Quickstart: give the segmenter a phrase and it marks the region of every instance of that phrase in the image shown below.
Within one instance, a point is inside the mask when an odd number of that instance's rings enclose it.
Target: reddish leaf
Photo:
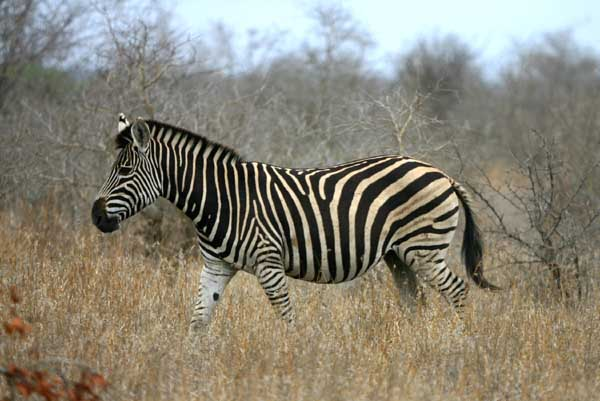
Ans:
[[[81,381],[75,384],[75,389],[78,394],[92,393],[92,389],[89,384],[88,384]]]
[[[78,401],[79,399],[79,397],[73,389],[68,389],[67,392],[67,398],[71,401]]]
[[[19,393],[25,397],[27,397],[32,394],[32,390],[27,383],[17,383],[16,382],[15,387]]]
[[[4,323],[4,327],[6,332],[8,335],[12,335],[13,331],[14,331],[13,327],[8,324],[9,323]]]
[[[37,384],[36,388],[36,392],[43,397],[48,401],[58,400],[60,398],[61,394],[51,383],[45,380],[40,380]]]
[[[10,336],[13,332],[17,332],[22,335],[28,334],[31,330],[31,326],[18,316],[16,316],[11,319],[8,322],[4,323],[5,330]]]
[[[10,376],[17,379],[24,380],[31,376],[32,375],[30,371],[24,368],[21,368],[11,363],[11,364],[8,365],[7,369]]]
[[[20,297],[16,288],[14,285],[10,287],[10,297],[12,302],[16,304],[16,303],[20,303],[22,298]]]
[[[32,374],[33,378],[38,381],[45,380],[47,373],[43,371],[34,371]]]
[[[103,376],[99,374],[94,373],[89,375],[88,379],[91,384],[99,388],[104,388],[108,386],[108,383]]]

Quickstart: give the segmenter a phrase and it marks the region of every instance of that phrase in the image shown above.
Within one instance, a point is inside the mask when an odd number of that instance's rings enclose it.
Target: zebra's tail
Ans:
[[[481,288],[492,290],[500,290],[501,288],[490,283],[483,276],[483,264],[482,260],[483,252],[483,240],[479,229],[476,223],[474,215],[470,207],[470,196],[463,186],[453,180],[452,185],[462,205],[465,212],[465,228],[462,247],[462,255],[465,265],[467,273],[474,282]]]

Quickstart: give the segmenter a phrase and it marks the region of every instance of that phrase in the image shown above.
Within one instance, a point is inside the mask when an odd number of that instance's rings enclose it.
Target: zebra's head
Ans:
[[[155,201],[161,193],[161,186],[157,169],[152,157],[152,151],[154,147],[150,128],[146,122],[141,118],[130,124],[122,112],[119,116],[118,127],[117,146],[120,150],[116,160],[92,207],[92,223],[105,234],[118,230],[120,222],[132,216]]]

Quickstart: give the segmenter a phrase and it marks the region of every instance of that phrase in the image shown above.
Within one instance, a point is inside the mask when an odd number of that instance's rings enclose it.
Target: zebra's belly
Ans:
[[[325,284],[332,284],[346,282],[353,280],[363,275],[374,266],[378,263],[383,255],[378,255],[372,263],[368,264],[361,264],[362,260],[358,259],[347,265],[337,264],[331,266],[327,263],[323,264],[296,265],[291,267],[286,270],[286,274],[290,277],[304,281]]]

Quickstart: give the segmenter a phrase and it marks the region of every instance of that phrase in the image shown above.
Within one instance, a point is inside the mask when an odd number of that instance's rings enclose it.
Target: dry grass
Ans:
[[[104,399],[129,400],[497,400],[528,399],[553,400],[596,400],[600,391],[600,301],[595,293],[581,305],[567,307],[534,299],[526,287],[517,287],[495,295],[472,290],[464,330],[457,330],[456,322],[448,317],[449,307],[432,294],[428,306],[414,313],[402,309],[387,273],[371,274],[353,286],[323,286],[292,282],[299,323],[292,331],[277,319],[254,278],[241,272],[229,286],[206,338],[190,342],[187,330],[200,264],[195,255],[160,259],[144,257],[129,229],[104,237],[86,223],[75,225],[61,221],[51,209],[18,220],[7,213],[0,213],[0,271],[3,288],[14,283],[25,299],[18,312],[33,325],[33,335],[24,341],[9,340],[3,335],[0,347],[1,365],[12,359],[25,364],[79,361],[106,375],[112,386]],[[29,348],[35,341],[39,355],[30,356]],[[7,391],[1,384],[0,396]],[[3,305],[2,318],[8,312]]]

